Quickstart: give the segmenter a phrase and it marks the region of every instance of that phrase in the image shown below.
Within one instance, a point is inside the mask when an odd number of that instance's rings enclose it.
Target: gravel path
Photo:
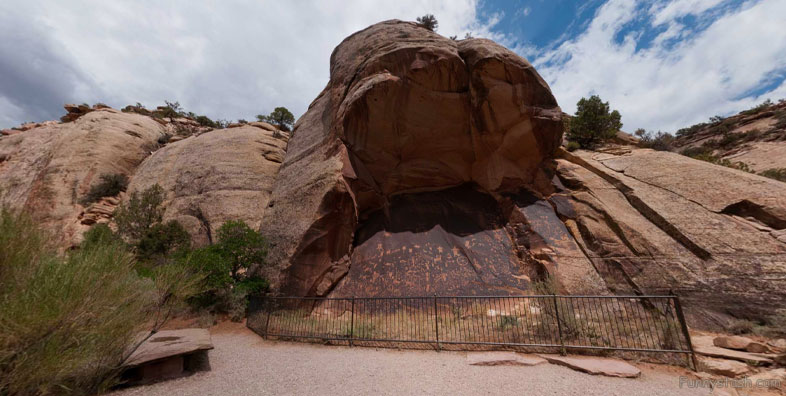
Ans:
[[[466,353],[355,348],[297,343],[266,341],[243,327],[226,327],[211,330],[215,349],[210,352],[212,371],[200,373],[185,378],[114,392],[111,396],[132,395],[157,395],[166,396],[189,395],[435,395],[578,395],[585,396],[604,395],[708,395],[708,390],[679,388],[679,372],[642,367],[642,376],[637,379],[623,379],[588,375],[558,366],[546,364],[530,367],[501,366],[491,367],[471,366],[467,364]]]

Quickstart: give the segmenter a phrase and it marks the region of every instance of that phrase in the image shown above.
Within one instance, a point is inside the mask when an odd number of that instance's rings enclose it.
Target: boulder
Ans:
[[[699,369],[709,373],[733,378],[738,377],[747,373],[750,372],[750,367],[746,364],[738,361],[721,359],[707,358],[701,358],[699,361]]]
[[[550,159],[562,136],[561,112],[546,83],[528,62],[507,49],[485,39],[451,40],[407,22],[385,21],[351,35],[334,50],[330,61],[330,82],[297,122],[260,230],[271,239],[271,261],[277,265],[269,275],[281,293],[299,295],[374,295],[440,293],[522,293],[541,266],[527,251],[519,252],[518,243],[527,243],[526,214],[510,212],[510,207],[533,205],[543,193],[521,193],[524,189],[549,192]],[[512,239],[507,216],[519,216],[521,241]],[[546,227],[555,239],[564,240],[568,232],[561,223]],[[588,261],[574,263],[578,268],[592,268]],[[535,244],[546,248],[547,243],[538,238]]]
[[[481,366],[498,366],[502,365],[507,366],[531,366],[546,363],[547,361],[539,356],[522,354],[511,352],[467,352],[467,361],[470,365]]]
[[[141,192],[158,183],[166,193],[163,221],[178,220],[191,235],[195,246],[205,245],[215,240],[217,229],[227,220],[243,220],[251,227],[257,228],[267,208],[271,191],[286,148],[286,140],[273,137],[273,133],[259,128],[245,125],[237,128],[217,130],[168,144],[145,160],[139,167],[129,185],[127,197],[136,192]]]
[[[695,352],[701,355],[723,359],[735,360],[755,365],[771,365],[774,361],[775,355],[753,353],[721,348],[714,345],[714,337],[710,336],[691,336],[692,345]]]
[[[714,338],[713,343],[715,346],[723,348],[739,350],[758,353],[766,353],[771,351],[764,344],[758,343],[749,338],[740,336],[720,336]]]
[[[141,384],[180,377],[190,372],[210,370],[208,353],[213,347],[209,331],[205,329],[161,330],[148,338],[137,348],[121,366],[122,378],[126,384]],[[147,333],[139,336],[146,337]]]
[[[538,355],[551,363],[564,366],[579,371],[594,375],[601,375],[613,377],[632,378],[636,378],[641,375],[641,371],[634,366],[622,360],[609,358],[582,356]]]
[[[139,164],[157,147],[157,141],[164,133],[164,128],[148,117],[130,113],[123,113],[110,109],[101,109],[83,115],[73,122],[58,124],[47,123],[19,134],[0,139],[0,187],[0,204],[9,205],[13,208],[28,210],[38,222],[53,233],[54,243],[63,248],[71,247],[81,241],[81,234],[89,228],[91,224],[83,224],[80,219],[85,209],[80,202],[94,184],[105,174],[123,174],[131,177]]]

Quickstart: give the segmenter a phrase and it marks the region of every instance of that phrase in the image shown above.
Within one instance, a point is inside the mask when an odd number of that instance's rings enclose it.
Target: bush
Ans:
[[[638,145],[644,148],[648,148],[660,151],[670,151],[674,140],[674,136],[666,132],[666,133],[659,131],[655,134],[645,132],[639,135],[637,130],[637,134],[640,138]]]
[[[416,19],[417,25],[426,29],[433,32],[438,28],[438,22],[433,14],[426,14]]]
[[[150,227],[136,245],[137,255],[140,259],[146,261],[155,258],[164,258],[169,254],[178,250],[185,250],[189,248],[191,240],[190,235],[180,223],[176,221],[170,221],[164,224],[158,223]]]
[[[163,211],[160,206],[163,202],[164,198],[164,190],[157,184],[140,193],[134,192],[127,204],[122,205],[115,211],[114,220],[117,225],[119,234],[134,244],[138,243],[147,233],[150,228],[155,224],[161,222]]]
[[[227,221],[218,230],[218,240],[216,244],[195,250],[181,257],[181,261],[187,264],[195,271],[205,276],[204,292],[190,300],[194,307],[212,312],[228,313],[231,320],[240,321],[244,315],[249,296],[267,290],[269,285],[267,280],[248,274],[252,266],[264,265],[267,251],[267,246],[263,237],[241,221]]]
[[[112,197],[117,195],[121,192],[126,190],[129,181],[127,176],[123,174],[104,174],[100,176],[100,182],[92,186],[88,193],[82,200],[82,204],[85,206],[91,203],[95,202],[104,197]]]
[[[264,115],[257,115],[257,118],[259,121],[266,122],[276,125],[280,130],[289,132],[295,121],[294,115],[285,107],[276,107],[273,112],[266,116]]]
[[[773,169],[768,169],[759,173],[762,176],[781,181],[786,183],[786,168],[771,168]]]
[[[201,279],[176,267],[152,280],[141,279],[134,271],[134,260],[121,243],[101,242],[103,238],[90,238],[91,244],[66,256],[60,256],[46,243],[49,239],[28,217],[3,209],[0,215],[0,291],[0,394],[96,394],[117,383],[119,366],[139,344],[132,343],[151,318],[156,319],[151,330],[157,330],[168,319],[173,307],[196,291],[194,287]],[[95,235],[104,235],[105,231],[96,231]]]
[[[90,249],[96,246],[102,246],[108,244],[122,244],[123,242],[121,238],[112,231],[108,225],[104,224],[97,224],[92,227],[84,234],[82,242],[80,246],[81,249]]]
[[[572,152],[580,148],[581,148],[580,144],[574,141],[569,141],[566,146],[567,151]]]
[[[732,334],[737,335],[748,334],[753,333],[754,323],[748,320],[738,319],[731,322],[728,327],[728,331]]]
[[[620,113],[616,110],[610,111],[610,107],[608,102],[603,102],[597,95],[593,95],[588,99],[582,97],[577,104],[577,110],[574,117],[570,120],[570,125],[567,136],[568,140],[576,142],[583,148],[591,148],[604,141],[614,137],[622,126]]]

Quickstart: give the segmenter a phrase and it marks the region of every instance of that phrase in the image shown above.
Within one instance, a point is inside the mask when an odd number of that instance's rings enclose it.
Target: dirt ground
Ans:
[[[124,389],[111,394],[115,396],[128,395],[156,395],[167,396],[190,395],[454,395],[579,395],[583,396],[604,395],[710,395],[711,390],[680,387],[680,376],[690,374],[685,369],[639,364],[642,374],[638,379],[626,379],[587,375],[564,367],[547,364],[529,367],[507,366],[484,367],[467,365],[466,352],[447,352],[400,350],[318,345],[292,342],[266,341],[239,324],[225,323],[211,329],[215,349],[210,352],[211,371],[199,373],[183,378],[151,385]]]

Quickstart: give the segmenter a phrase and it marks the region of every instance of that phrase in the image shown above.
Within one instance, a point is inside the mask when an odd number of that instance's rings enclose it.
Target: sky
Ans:
[[[178,101],[187,110],[216,119],[250,119],[283,105],[299,117],[328,82],[330,52],[349,34],[386,19],[412,20],[429,12],[438,17],[440,34],[492,38],[530,61],[550,86],[564,112],[573,113],[579,98],[596,94],[621,112],[624,131],[640,128],[672,132],[715,115],[731,115],[768,99],[786,98],[786,0],[408,0],[386,1],[356,0],[185,1],[132,0],[3,0],[0,4],[0,129],[26,122],[59,119],[65,103],[105,103],[117,109],[139,101],[150,109],[167,101]]]

